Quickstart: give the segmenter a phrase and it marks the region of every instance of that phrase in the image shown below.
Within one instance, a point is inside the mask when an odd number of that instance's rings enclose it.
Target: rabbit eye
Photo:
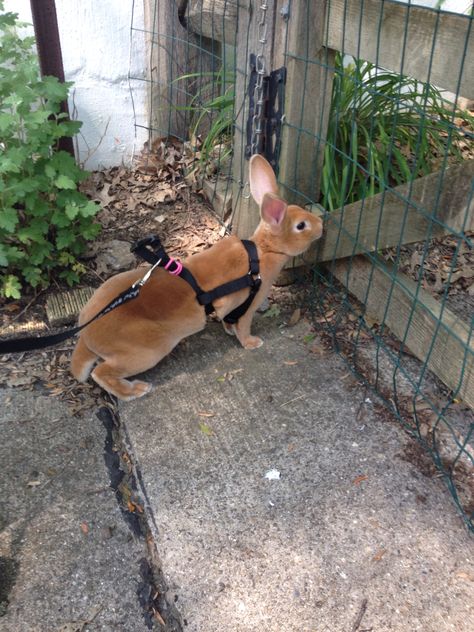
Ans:
[[[306,226],[306,224],[303,220],[302,222],[299,222],[296,227],[297,230],[300,231],[304,230]]]

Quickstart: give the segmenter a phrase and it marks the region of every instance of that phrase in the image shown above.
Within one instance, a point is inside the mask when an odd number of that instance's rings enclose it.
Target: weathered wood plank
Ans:
[[[329,13],[328,32],[324,43],[326,47],[344,52],[373,62],[385,68],[429,82],[457,93],[459,78],[462,70],[459,92],[463,97],[474,98],[474,65],[470,61],[474,56],[474,29],[469,30],[469,17],[450,13],[438,13],[425,7],[377,0],[329,0],[327,4]],[[186,18],[191,30],[221,41],[233,43],[237,26],[237,16],[239,0],[191,0]],[[314,18],[318,28],[321,21],[321,12],[314,12]],[[291,11],[301,11],[299,2],[291,4]],[[464,65],[462,61],[465,47],[466,53]],[[434,59],[430,63],[432,51]]]
[[[233,207],[232,228],[233,232],[242,237],[247,237],[252,234],[259,221],[259,211],[257,206],[250,196],[248,185],[248,160],[246,156],[246,129],[249,112],[248,90],[250,75],[249,57],[251,53],[264,55],[264,70],[266,75],[277,66],[273,57],[273,44],[277,37],[275,33],[275,23],[278,6],[282,0],[276,2],[269,2],[265,17],[266,31],[266,40],[262,47],[259,41],[259,24],[261,17],[260,2],[248,3],[241,3],[238,13],[236,52],[236,77],[235,126],[234,131],[232,175],[234,184],[232,198]]]
[[[390,266],[386,267],[379,262],[374,263],[362,255],[354,258],[337,261],[331,268],[331,273],[359,300],[364,303],[370,317],[385,324],[399,339],[404,341],[409,350],[423,362],[427,363],[428,368],[450,389],[474,410],[474,337],[468,325],[439,302],[405,275],[397,272]]]
[[[183,8],[183,0],[170,0],[159,2],[146,0],[144,4],[145,10],[145,31],[149,65],[147,72],[149,83],[148,106],[151,137],[172,135],[182,138],[188,138],[191,114],[183,108],[189,104],[193,95],[203,89],[203,99],[213,96],[214,87],[211,82],[209,90],[205,87],[209,80],[205,73],[215,70],[220,52],[220,47],[203,37],[191,33],[182,25],[180,18]],[[199,71],[201,78],[188,78],[176,82],[178,78]]]
[[[423,7],[389,1],[371,0],[332,0],[328,3],[329,19],[326,46],[372,62],[381,67],[431,83],[468,98],[474,98],[474,30],[470,24],[470,17],[449,13],[440,13]]]
[[[190,0],[184,18],[185,23],[191,31],[201,34],[211,39],[230,44],[234,44],[237,25],[237,20],[239,0]]]
[[[281,144],[279,181],[282,185],[282,194],[290,201],[305,203],[310,199],[317,199],[319,188],[319,175],[323,157],[332,85],[332,71],[325,66],[333,67],[333,51],[327,51],[321,46],[325,23],[324,14],[325,0],[304,0],[292,4],[289,17],[285,11],[288,6],[287,0],[278,0],[274,3],[268,3],[267,20],[267,42],[265,46],[265,74],[282,66],[287,65],[287,80],[284,110],[286,123],[283,127]],[[245,137],[248,108],[247,88],[249,79],[248,66],[249,54],[259,52],[258,33],[259,5],[258,1],[250,14],[245,8],[239,7],[237,54],[237,100],[235,109],[237,116],[234,139],[233,177],[235,183],[233,193],[234,218],[233,225],[238,235],[245,236],[250,234],[258,222],[258,209],[251,199],[247,199],[248,163],[245,157]],[[318,29],[314,29],[310,16],[319,16]]]
[[[184,137],[187,131],[187,124],[184,114],[178,111],[176,106],[186,106],[186,95],[178,90],[178,86],[171,81],[184,72],[186,56],[184,42],[186,35],[185,30],[179,22],[176,2],[166,2],[154,3],[147,0],[144,4],[146,40],[149,64],[147,75],[150,80],[148,98],[149,122],[152,137],[163,136],[169,134]]]
[[[53,294],[47,299],[46,306],[46,312],[50,325],[54,327],[61,325],[68,324],[75,321],[80,311],[91,297],[94,292],[94,288],[86,287]]]
[[[282,53],[287,69],[287,79],[284,110],[285,116],[282,137],[279,179],[286,190],[285,197],[291,202],[305,204],[310,200],[318,200],[320,182],[331,101],[334,61],[334,51],[323,47],[326,22],[325,12],[327,4],[325,0],[302,0],[292,3],[288,23],[288,36],[280,40],[280,46],[286,46]]]
[[[230,213],[232,208],[232,186],[229,180],[217,179],[215,182],[205,178],[202,184],[203,193],[220,219],[225,220]]]
[[[423,241],[429,237],[439,237],[455,232],[474,230],[474,198],[473,194],[474,160],[448,167],[444,172],[437,172],[418,179],[413,182],[349,205],[328,215],[323,236],[312,252],[315,260],[324,261],[396,246],[400,243],[405,244]],[[431,221],[429,216],[433,213],[436,221]]]

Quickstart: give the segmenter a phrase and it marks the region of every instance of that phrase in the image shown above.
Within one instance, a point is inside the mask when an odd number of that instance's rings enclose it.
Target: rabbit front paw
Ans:
[[[224,331],[229,335],[233,335],[232,336],[236,335],[235,325],[233,324],[227,323],[224,321],[222,321],[223,327],[224,327]]]
[[[242,341],[242,344],[245,349],[254,349],[258,348],[263,345],[263,340],[260,338],[256,336],[248,336],[247,338]]]

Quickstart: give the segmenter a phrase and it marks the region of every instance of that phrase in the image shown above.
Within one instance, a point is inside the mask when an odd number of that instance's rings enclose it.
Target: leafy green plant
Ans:
[[[203,77],[205,80],[192,98],[189,105],[179,109],[191,112],[190,135],[195,144],[197,139],[202,136],[202,143],[199,147],[199,157],[201,164],[207,163],[214,155],[215,147],[219,147],[219,160],[223,160],[232,152],[232,133],[234,118],[235,86],[235,73],[221,69],[219,71],[202,73],[190,73],[179,77],[174,81],[178,82],[201,81]]]
[[[20,298],[23,285],[46,286],[52,270],[59,269],[58,276],[71,285],[78,281],[83,268],[77,258],[85,249],[86,241],[96,236],[101,228],[92,219],[100,208],[77,190],[77,184],[87,177],[87,173],[80,169],[69,153],[53,150],[59,138],[76,134],[82,123],[67,120],[66,114],[60,112],[60,103],[67,98],[70,83],[61,84],[55,77],[40,77],[37,58],[33,48],[34,38],[20,37],[18,15],[11,13],[0,14],[0,296]],[[0,0],[0,11],[4,3]]]
[[[380,69],[367,61],[357,60],[347,66],[343,66],[343,56],[337,52],[331,107],[321,180],[321,204],[330,211],[384,190],[388,186],[396,186],[431,172],[439,166],[447,155],[450,161],[462,160],[459,143],[466,137],[453,123],[455,115],[472,127],[473,119],[467,112],[453,112],[453,106],[445,101],[437,88],[408,77]]]

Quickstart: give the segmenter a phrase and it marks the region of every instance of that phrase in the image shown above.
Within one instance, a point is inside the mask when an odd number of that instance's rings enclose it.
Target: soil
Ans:
[[[445,301],[448,308],[465,321],[469,325],[474,314],[474,250],[473,246],[474,232],[466,232],[463,237],[449,236],[439,239],[433,239],[427,244],[423,242],[401,247],[399,254],[399,270],[417,282],[421,279],[421,286],[435,298],[440,301]],[[398,257],[395,247],[384,251],[384,257],[388,260],[394,260]]]

